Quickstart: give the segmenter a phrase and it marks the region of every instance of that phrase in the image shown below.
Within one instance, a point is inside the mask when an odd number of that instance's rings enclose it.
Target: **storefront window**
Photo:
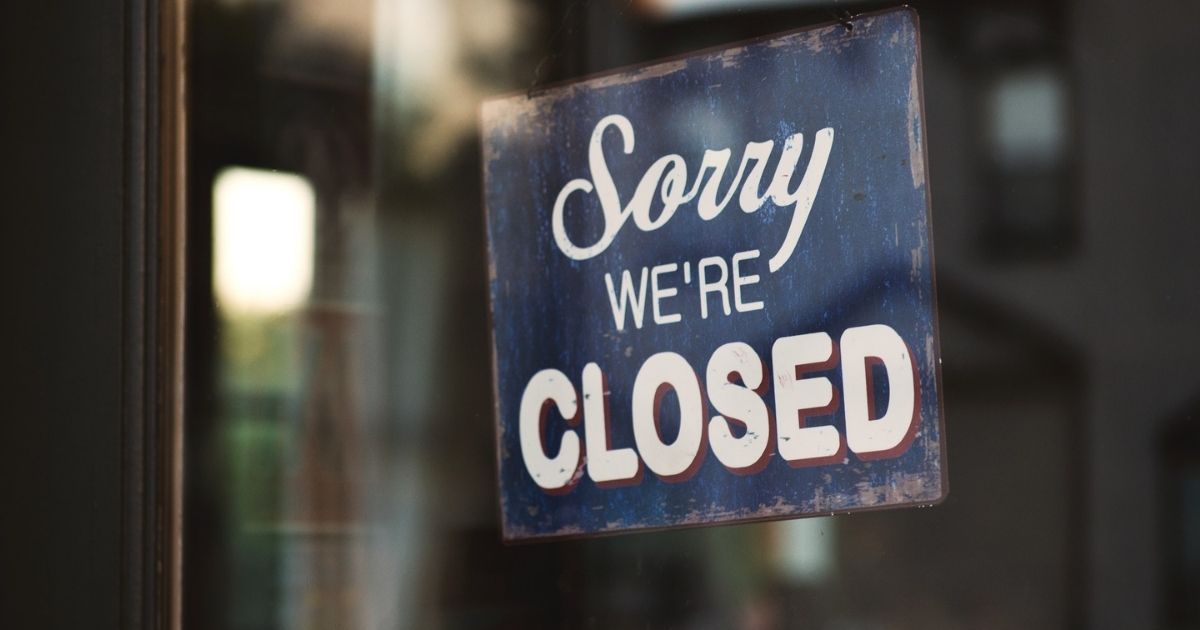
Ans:
[[[1188,73],[1145,15],[1112,2],[1094,10],[1062,2],[919,3],[947,421],[951,497],[938,507],[512,546],[500,542],[478,109],[489,96],[535,91],[562,80],[832,20],[876,5],[769,1],[544,2],[532,0],[194,0],[189,15],[187,398],[184,527],[184,627],[192,629],[543,628],[934,628],[1189,627],[1196,622],[1196,450],[1161,447],[1180,410],[1199,384],[1181,369],[1199,347],[1194,205],[1196,197],[1187,144],[1164,127],[1149,138],[1120,131],[1152,123],[1128,118],[1125,78],[1154,73],[1154,53]],[[1113,33],[1145,62],[1110,65],[1097,55]],[[1127,158],[1157,140],[1166,153],[1149,163]],[[1191,117],[1179,100],[1163,100],[1159,113]]]

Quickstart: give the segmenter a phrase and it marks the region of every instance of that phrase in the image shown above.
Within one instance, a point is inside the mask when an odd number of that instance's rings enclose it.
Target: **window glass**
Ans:
[[[712,0],[573,1],[499,0],[195,0],[189,4],[187,405],[184,537],[184,627],[193,629],[518,628],[1185,628],[1200,625],[1198,609],[1196,371],[1190,367],[1200,346],[1200,263],[1196,144],[1195,7],[1155,0],[1150,9],[1109,1],[1084,8],[1065,2],[916,3],[921,29],[950,475],[950,498],[938,507],[513,546],[500,543],[478,120],[481,100],[615,68],[832,20],[875,4]]]

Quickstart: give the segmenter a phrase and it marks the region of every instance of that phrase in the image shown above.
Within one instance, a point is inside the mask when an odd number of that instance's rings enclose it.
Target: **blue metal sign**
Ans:
[[[489,101],[482,112],[501,514],[506,541],[809,515],[938,502],[946,493],[937,326],[916,13],[895,10],[576,82],[537,94]]]

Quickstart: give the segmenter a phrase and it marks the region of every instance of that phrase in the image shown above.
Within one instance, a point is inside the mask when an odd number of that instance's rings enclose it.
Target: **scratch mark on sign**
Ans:
[[[920,106],[920,93],[917,61],[914,60],[911,67],[911,76],[908,91],[908,134],[909,154],[908,161],[911,171],[914,188],[919,188],[925,184],[924,162],[920,138],[921,111]]]

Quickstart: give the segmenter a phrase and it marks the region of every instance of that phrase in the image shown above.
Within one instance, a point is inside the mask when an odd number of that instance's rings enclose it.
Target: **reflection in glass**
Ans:
[[[308,181],[299,175],[256,169],[232,167],[219,174],[214,185],[215,259],[215,291],[219,307],[227,314],[260,316],[294,310],[306,299],[312,283],[314,213],[314,192]]]
[[[831,20],[830,7],[803,2],[554,2],[538,0],[194,0],[190,5],[189,270],[184,626],[193,630],[456,628],[799,628],[979,629],[1088,627],[1096,610],[1123,614],[1107,627],[1151,627],[1156,598],[1169,588],[1181,628],[1194,618],[1196,478],[1190,458],[1171,470],[1171,537],[1158,540],[1148,471],[1157,463],[1142,442],[1153,413],[1193,386],[1182,367],[1196,346],[1194,322],[1177,314],[1196,311],[1190,203],[1176,191],[1196,179],[1167,139],[1185,148],[1194,126],[1143,112],[1185,111],[1187,102],[1153,103],[1136,90],[1165,90],[1141,57],[1075,54],[1073,28],[1104,44],[1129,33],[1130,51],[1168,45],[1157,25],[1109,24],[1121,2],[1081,12],[1061,3],[917,3],[921,14],[952,492],[938,508],[507,547],[499,543],[493,406],[477,127],[479,100],[634,63]],[[693,130],[718,148],[746,140],[736,127],[719,121]],[[704,102],[664,103],[661,125],[677,125]],[[1186,549],[1155,584],[1153,548]],[[1144,305],[1165,287],[1173,301],[1159,312]],[[1076,187],[1071,172],[1080,163],[1092,178]],[[1136,190],[1112,174],[1155,182]],[[665,16],[653,7],[704,7]]]

